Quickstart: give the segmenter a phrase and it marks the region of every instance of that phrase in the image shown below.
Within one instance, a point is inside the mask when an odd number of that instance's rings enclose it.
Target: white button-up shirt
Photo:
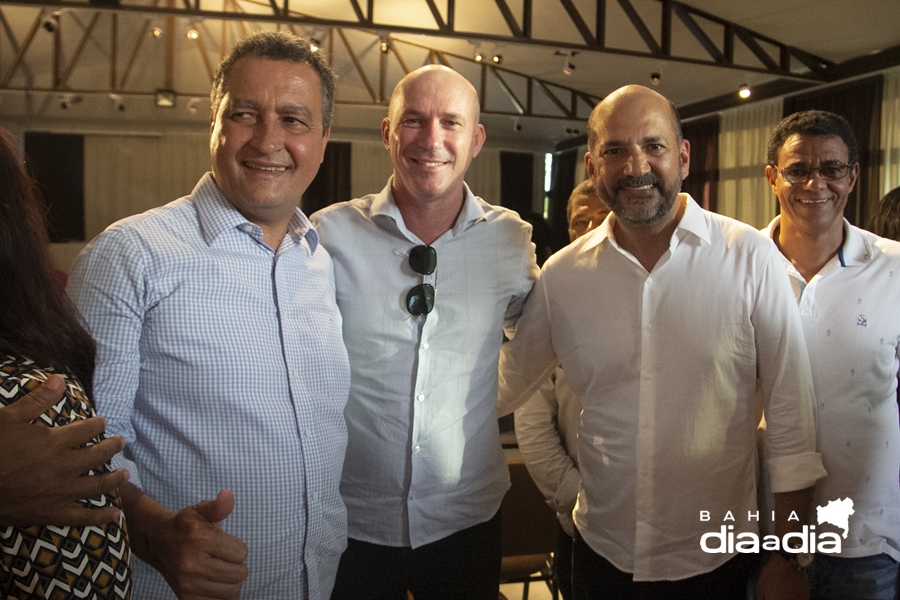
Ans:
[[[756,508],[756,415],[757,375],[769,419],[770,472],[776,493],[807,488],[825,473],[815,447],[812,383],[802,331],[790,288],[774,246],[748,225],[705,211],[683,193],[678,200],[688,204],[666,251],[650,273],[613,239],[614,216],[549,259],[536,284],[512,341],[505,346],[501,360],[501,415],[529,395],[559,360],[583,406],[578,445],[582,483],[575,514],[575,523],[589,547],[638,580],[675,580],[709,572],[734,555],[703,553],[699,541],[705,532],[718,532],[728,510],[735,516],[734,533],[755,532],[759,522],[747,518]],[[710,512],[710,522],[700,521],[701,510]]]
[[[406,293],[424,279],[408,266],[408,251],[423,242],[408,230],[390,192],[391,182],[381,192],[323,209],[312,216],[322,243],[334,257],[338,304],[344,319],[344,337],[351,363],[351,390],[346,412],[349,441],[341,488],[348,511],[350,538],[383,545],[418,547],[490,519],[496,512],[509,485],[508,467],[499,441],[496,413],[498,355],[506,323],[508,332],[517,319],[537,273],[530,226],[508,209],[490,205],[466,189],[466,199],[457,223],[431,244],[437,252],[437,270],[424,278],[436,286],[434,309],[426,316],[412,317],[405,308]]]

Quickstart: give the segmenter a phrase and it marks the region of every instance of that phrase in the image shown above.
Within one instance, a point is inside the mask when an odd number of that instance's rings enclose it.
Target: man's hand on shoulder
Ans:
[[[152,525],[152,521],[142,520],[140,534],[147,546],[138,543],[135,550],[138,555],[159,570],[180,600],[223,599],[239,598],[243,583],[249,573],[245,563],[249,550],[242,540],[221,530],[219,524],[234,510],[234,496],[230,490],[221,490],[215,500],[205,500],[181,510],[175,514],[169,512],[158,528]],[[132,513],[126,504],[126,517],[132,519]],[[148,496],[144,495],[142,503],[147,502]]]
[[[124,448],[124,439],[117,435],[87,447],[83,446],[104,431],[105,421],[99,417],[79,421],[60,427],[48,427],[31,423],[61,399],[65,388],[65,381],[58,375],[53,375],[37,389],[10,405],[0,409],[0,525],[28,526],[37,525],[75,526],[98,525],[119,519],[119,509],[112,507],[97,509],[87,508],[77,501],[110,493],[127,481],[129,475],[126,470],[117,470],[107,474],[86,476],[87,471],[101,467]]]

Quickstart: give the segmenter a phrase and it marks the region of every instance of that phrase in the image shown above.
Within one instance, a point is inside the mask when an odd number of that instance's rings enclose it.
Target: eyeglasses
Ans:
[[[813,171],[818,172],[821,178],[827,181],[832,181],[841,179],[847,176],[852,165],[839,162],[834,162],[823,165],[817,168],[800,165],[791,166],[784,169],[778,169],[777,165],[773,165],[775,169],[782,177],[785,181],[791,184],[806,183],[812,176]]]
[[[406,307],[409,313],[414,316],[426,315],[433,310],[435,294],[435,287],[429,283],[422,283],[411,288],[406,297]],[[432,246],[420,245],[412,248],[409,253],[408,260],[410,268],[417,273],[425,276],[433,274],[436,270],[437,258],[436,250]]]

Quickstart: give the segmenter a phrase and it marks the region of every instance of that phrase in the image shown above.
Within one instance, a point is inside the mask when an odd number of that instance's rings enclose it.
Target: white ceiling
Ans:
[[[657,89],[681,107],[734,93],[741,84],[755,86],[781,78],[803,82],[811,73],[795,56],[788,72],[777,73],[765,66],[739,36],[734,43],[733,63],[739,67],[714,66],[711,56],[677,15],[671,19],[671,52],[653,54],[623,7],[632,7],[658,45],[662,43],[664,7],[673,5],[706,12],[693,14],[694,23],[724,52],[725,21],[750,31],[762,50],[778,62],[780,44],[835,64],[900,46],[900,0],[794,0],[690,0],[668,3],[657,0],[533,0],[531,37],[513,35],[500,7],[508,7],[518,27],[525,28],[524,0],[430,0],[444,22],[449,22],[448,5],[454,5],[452,29],[442,33],[427,0],[289,0],[290,14],[276,25],[269,0],[122,0],[117,11],[82,2],[39,4],[23,0],[17,3],[0,3],[0,119],[33,126],[109,129],[202,128],[208,119],[210,73],[227,47],[254,29],[290,26],[296,33],[321,40],[340,78],[333,138],[369,136],[375,139],[390,91],[406,70],[440,59],[464,74],[482,91],[489,140],[506,147],[551,149],[559,141],[582,134],[591,102],[628,83],[650,84],[650,73],[662,75]],[[597,6],[605,6],[604,51],[592,50],[565,8],[567,4],[577,12],[591,36],[596,36]],[[179,96],[175,109],[155,108],[152,98],[156,88],[173,88]],[[504,57],[496,71],[471,60],[477,50]],[[203,15],[198,41],[185,39],[191,15]],[[60,26],[54,34],[39,26],[42,18],[58,10]],[[583,93],[569,119],[552,97],[569,109],[572,90]],[[120,95],[126,110],[117,111],[109,93]],[[64,92],[76,99],[66,110],[60,107]],[[388,35],[393,48],[383,55],[379,44]],[[571,75],[562,74],[564,59],[576,65]],[[374,12],[362,23],[355,8],[364,15],[370,3]],[[156,40],[148,34],[154,25],[164,34]],[[892,52],[886,66],[900,63]],[[577,50],[570,59],[559,53]],[[275,7],[283,7],[286,0],[274,0]]]

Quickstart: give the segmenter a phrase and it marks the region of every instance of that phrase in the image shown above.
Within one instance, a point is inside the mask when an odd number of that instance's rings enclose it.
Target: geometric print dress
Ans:
[[[123,513],[117,523],[84,527],[62,526],[0,527],[0,599],[61,599],[83,598],[89,600],[130,599],[132,590],[131,552]],[[41,368],[28,359],[0,354],[0,406],[11,404],[36,388],[55,371],[50,368]],[[62,373],[66,381],[66,391],[61,401],[39,417],[34,423],[54,427],[97,416],[80,383],[68,374]],[[117,489],[114,493],[79,501],[86,507],[122,506]],[[88,471],[90,475],[108,473],[110,469],[108,464],[99,469]],[[100,442],[102,434],[86,445]]]

